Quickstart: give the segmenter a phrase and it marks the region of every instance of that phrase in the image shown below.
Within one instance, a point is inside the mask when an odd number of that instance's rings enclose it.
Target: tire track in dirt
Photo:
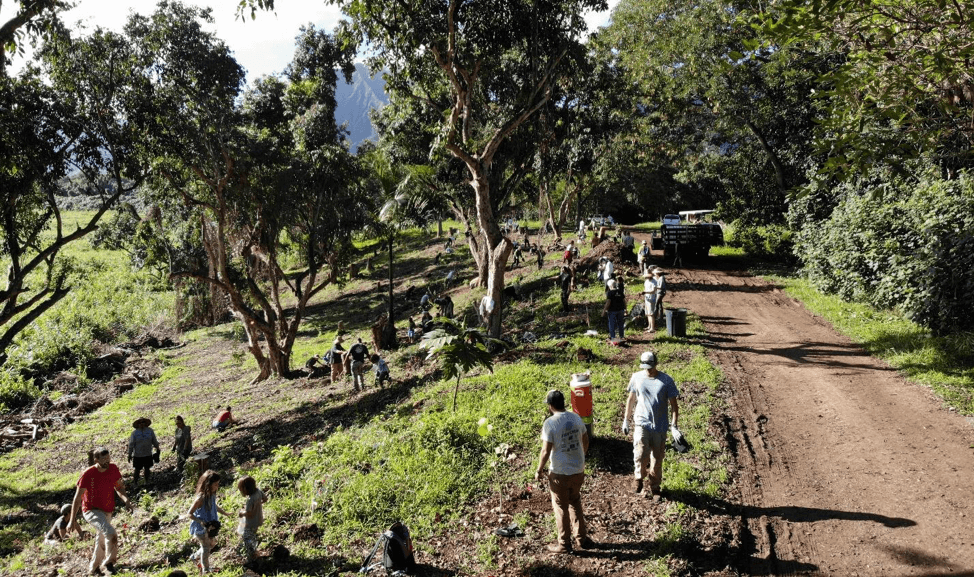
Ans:
[[[752,549],[741,562],[741,570],[753,575],[821,574],[826,575],[974,575],[974,508],[969,497],[974,493],[974,435],[969,421],[947,410],[929,390],[906,382],[894,369],[872,357],[771,284],[737,271],[714,269],[671,270],[669,306],[685,307],[702,318],[710,334],[713,354],[724,372],[731,394],[730,413],[725,419],[729,443],[737,459],[742,518],[753,538]]]

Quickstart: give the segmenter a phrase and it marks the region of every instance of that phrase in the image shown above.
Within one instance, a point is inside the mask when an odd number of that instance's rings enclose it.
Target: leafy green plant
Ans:
[[[449,319],[441,319],[443,328],[434,330],[424,335],[419,347],[429,351],[428,359],[437,358],[440,362],[446,378],[456,378],[456,383],[453,401],[453,408],[456,412],[457,397],[459,392],[460,381],[464,374],[477,367],[482,367],[493,372],[493,358],[486,346],[491,343],[501,344],[497,339],[492,339],[483,331],[477,328],[470,328]]]
[[[485,568],[492,569],[497,567],[496,557],[500,550],[499,540],[496,534],[491,533],[477,543],[477,559]]]

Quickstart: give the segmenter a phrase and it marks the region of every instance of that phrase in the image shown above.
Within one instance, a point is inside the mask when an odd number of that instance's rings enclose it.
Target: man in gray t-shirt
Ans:
[[[558,533],[558,543],[547,546],[548,550],[555,553],[568,553],[574,548],[580,549],[589,548],[593,545],[587,535],[587,530],[581,504],[580,491],[584,478],[585,455],[590,444],[585,423],[577,414],[566,411],[564,394],[557,390],[550,390],[545,399],[550,415],[543,424],[541,435],[542,445],[539,464],[535,476],[536,481],[545,473],[544,469],[550,458],[549,487]]]
[[[649,492],[644,492],[644,496],[658,500],[661,495],[661,480],[666,434],[669,427],[668,408],[672,413],[672,426],[677,427],[679,412],[677,400],[679,393],[674,381],[670,376],[656,369],[657,360],[653,352],[647,351],[640,356],[640,368],[644,369],[632,375],[628,385],[629,396],[626,404],[622,429],[628,436],[630,413],[634,418],[635,428],[633,438],[635,479],[633,487],[636,494],[644,491],[644,480],[647,476],[647,463],[648,467]]]

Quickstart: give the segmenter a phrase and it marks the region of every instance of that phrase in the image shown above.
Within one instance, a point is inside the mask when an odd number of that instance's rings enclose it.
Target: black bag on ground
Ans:
[[[402,523],[397,521],[386,531],[381,534],[372,550],[364,560],[360,572],[367,572],[371,562],[381,548],[382,554],[382,564],[389,574],[397,572],[413,573],[415,568],[415,562],[412,543],[408,528]]]

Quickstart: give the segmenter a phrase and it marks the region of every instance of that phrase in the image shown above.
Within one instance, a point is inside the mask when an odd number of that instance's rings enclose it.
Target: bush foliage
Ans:
[[[895,308],[938,335],[963,331],[971,326],[974,314],[974,182],[968,173],[960,173],[956,179],[946,180],[928,172],[916,181],[889,176],[883,184],[844,185],[837,190],[839,201],[831,215],[820,221],[808,219],[796,237],[796,249],[810,281],[820,290],[883,309]],[[799,218],[811,203],[798,203],[792,216]]]

